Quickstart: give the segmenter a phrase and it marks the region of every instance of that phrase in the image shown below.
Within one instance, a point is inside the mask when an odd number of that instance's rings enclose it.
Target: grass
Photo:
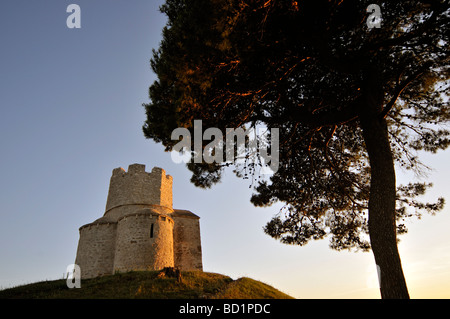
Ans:
[[[137,271],[135,272],[119,273],[112,275],[82,280],[80,289],[69,289],[66,284],[66,280],[44,281],[5,289],[0,291],[0,299],[141,299],[261,299],[291,299],[293,298],[264,283],[245,277],[236,280],[224,275],[213,273],[196,271],[188,272],[182,272],[182,281],[178,282],[174,277],[160,276],[158,271]]]

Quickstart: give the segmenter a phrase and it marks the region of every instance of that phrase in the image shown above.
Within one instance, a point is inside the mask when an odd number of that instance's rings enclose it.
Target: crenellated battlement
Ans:
[[[124,175],[128,175],[139,174],[152,176],[157,178],[161,177],[162,178],[166,177],[165,178],[171,181],[172,181],[172,176],[170,175],[166,175],[165,170],[161,168],[157,167],[153,167],[151,172],[146,172],[145,169],[145,165],[143,164],[132,164],[128,166],[128,170],[127,172],[124,168],[120,167],[113,169],[112,173],[112,177],[119,177],[117,176],[123,177]]]
[[[145,171],[145,165],[139,164],[133,164],[128,166],[128,172],[121,168],[115,168],[112,173],[105,213],[116,207],[127,205],[156,205],[172,209],[172,176],[166,174],[164,170],[155,166],[150,173]]]

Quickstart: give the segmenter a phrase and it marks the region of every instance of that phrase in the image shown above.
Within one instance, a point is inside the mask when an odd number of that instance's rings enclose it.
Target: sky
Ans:
[[[74,263],[79,236],[78,228],[100,217],[104,214],[110,177],[113,169],[136,163],[145,164],[148,172],[155,166],[163,168],[174,180],[173,192],[175,208],[188,209],[201,217],[200,222],[204,271],[225,274],[235,279],[245,276],[267,283],[296,298],[380,298],[374,261],[372,253],[332,251],[328,246],[328,239],[312,242],[303,247],[284,245],[263,233],[262,228],[280,210],[281,204],[266,208],[256,208],[250,203],[251,181],[236,178],[231,171],[227,171],[222,182],[207,190],[197,188],[189,182],[190,175],[184,164],[175,163],[161,145],[145,138],[141,130],[146,116],[142,103],[148,103],[148,88],[156,78],[149,65],[153,49],[158,47],[166,20],[157,8],[164,2],[160,0],[108,0],[2,0],[0,6],[0,165],[2,172],[0,182],[0,289],[38,281],[62,279],[68,266]],[[450,208],[448,204],[439,214],[408,222],[409,232],[400,237],[399,249],[410,296],[414,298],[450,298]],[[422,155],[424,162],[432,168],[427,179],[435,185],[425,198],[433,201],[441,195],[450,203],[450,151]],[[81,7],[81,28],[67,28],[67,6],[74,3]],[[417,180],[415,176],[397,170],[398,184]]]

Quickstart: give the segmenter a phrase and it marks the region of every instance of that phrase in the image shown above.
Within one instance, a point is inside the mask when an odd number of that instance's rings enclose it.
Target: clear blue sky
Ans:
[[[372,253],[335,252],[329,249],[327,239],[303,247],[283,245],[264,234],[262,228],[278,210],[279,206],[263,209],[253,207],[249,201],[251,193],[248,181],[238,180],[230,171],[220,184],[209,190],[198,189],[189,183],[189,173],[183,164],[174,164],[162,146],[144,138],[141,128],[146,115],[141,104],[148,101],[148,88],[156,78],[149,66],[152,48],[158,48],[165,17],[157,10],[162,1],[138,0],[71,0],[2,0],[0,7],[0,161],[2,173],[0,183],[0,288],[44,280],[61,279],[68,264],[74,263],[79,235],[77,228],[102,216],[105,206],[110,176],[113,169],[135,163],[144,163],[149,171],[154,166],[163,167],[174,179],[174,207],[192,211],[201,217],[204,270],[228,275],[234,278],[245,276],[260,280],[298,298],[379,298]],[[409,223],[410,232],[402,237],[399,247],[411,296],[417,298],[450,298],[450,205],[446,209],[436,216]],[[426,163],[434,168],[428,178],[436,185],[428,197],[433,200],[442,195],[450,202],[449,151],[426,157]],[[81,6],[81,29],[69,29],[66,25],[66,8],[71,2]],[[398,181],[404,183],[413,178],[399,172]]]

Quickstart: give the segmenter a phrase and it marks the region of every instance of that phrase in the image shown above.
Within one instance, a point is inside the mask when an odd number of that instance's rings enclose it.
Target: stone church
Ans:
[[[167,267],[175,267],[181,270],[202,270],[202,258],[199,217],[188,210],[172,209],[172,177],[166,174],[164,170],[156,167],[149,173],[145,171],[145,165],[133,164],[128,167],[128,172],[121,168],[114,169],[111,178],[105,212],[102,217],[79,228],[80,235],[75,263],[80,267],[82,278],[91,278],[103,275],[136,270],[157,270]]]

